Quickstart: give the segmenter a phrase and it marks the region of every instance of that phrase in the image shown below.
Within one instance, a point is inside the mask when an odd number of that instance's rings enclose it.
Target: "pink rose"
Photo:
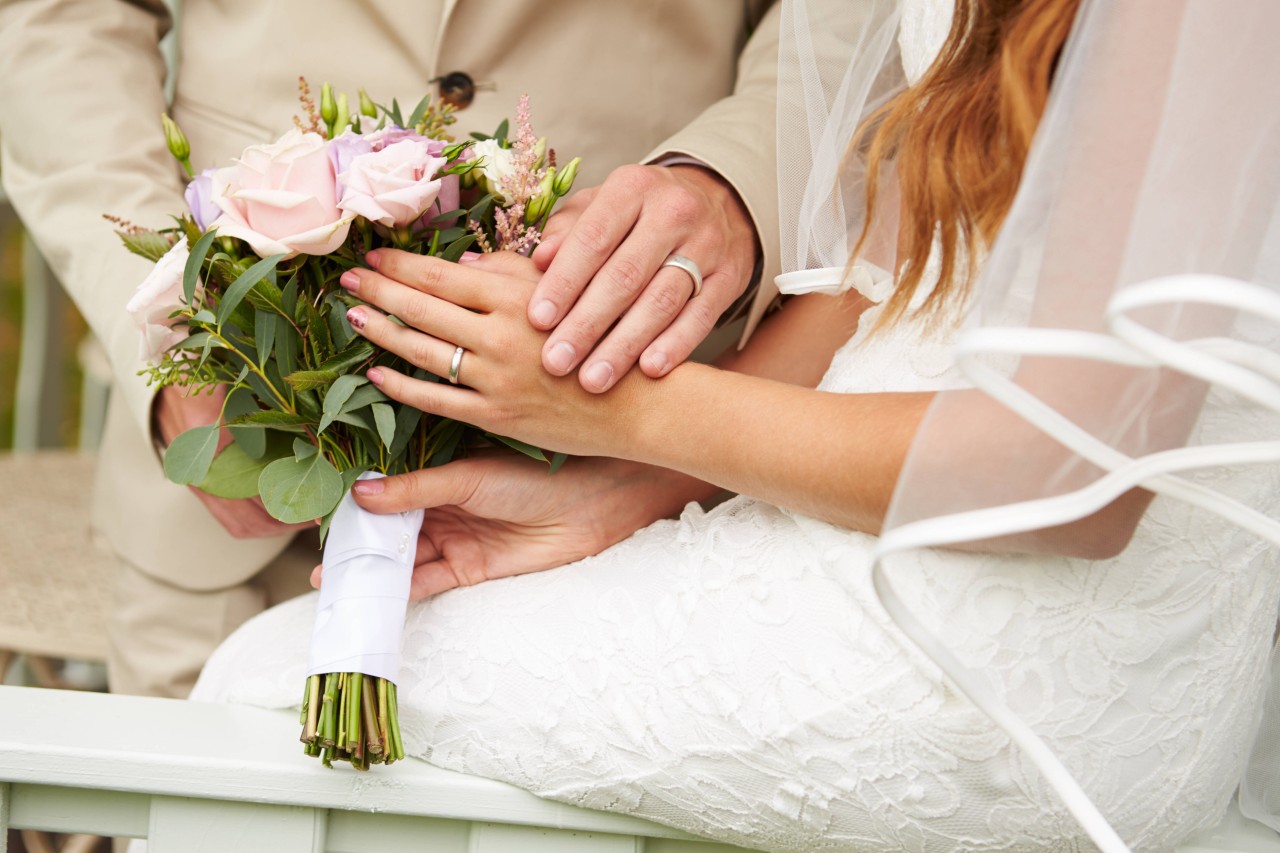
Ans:
[[[248,147],[234,166],[218,170],[213,177],[213,202],[224,212],[212,225],[220,235],[243,239],[260,258],[280,253],[292,257],[298,254],[323,255],[335,251],[345,240],[353,215],[343,213],[337,206],[337,185],[333,166],[323,137],[293,129],[274,144]]]
[[[141,332],[140,357],[149,362],[158,362],[163,353],[190,334],[183,318],[170,316],[187,307],[182,300],[182,278],[189,254],[186,238],[182,237],[155,265],[140,285],[126,307]],[[196,300],[201,297],[202,287],[197,283]]]
[[[406,138],[374,151],[354,157],[346,170],[339,177],[342,187],[340,209],[388,227],[405,226],[415,221],[432,206],[441,190],[441,179],[435,175],[448,162],[443,158],[432,156],[430,144],[424,140]]]

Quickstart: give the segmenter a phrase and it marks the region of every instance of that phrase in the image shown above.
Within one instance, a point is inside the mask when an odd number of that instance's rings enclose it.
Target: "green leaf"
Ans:
[[[347,307],[336,294],[331,293],[325,299],[330,308],[327,317],[334,349],[343,350],[358,336],[347,319],[346,315]]]
[[[358,387],[369,382],[366,377],[348,374],[339,377],[330,387],[323,400],[323,414],[317,431],[322,433],[343,410],[343,406]]]
[[[307,459],[318,452],[318,447],[314,444],[301,438],[295,438],[293,441],[293,455],[299,460]]]
[[[369,469],[368,466],[358,466],[358,467],[347,469],[341,472],[342,484],[342,494],[345,496],[350,490],[352,486],[359,476]],[[320,526],[319,535],[321,543],[323,546],[334,512],[333,510],[325,515]]]
[[[370,408],[374,418],[379,436],[385,448],[390,449],[394,441],[395,429],[395,413],[391,406],[385,403],[373,403]]]
[[[417,429],[420,420],[425,416],[423,412],[410,405],[402,404],[396,412],[395,439],[389,451],[389,455],[392,460],[398,460],[403,453]]]
[[[487,193],[478,200],[471,208],[469,212],[469,218],[478,221],[482,219],[488,211],[490,207],[496,199],[496,195],[492,193]]]
[[[217,310],[217,317],[219,324],[224,323],[248,292],[255,285],[273,271],[278,263],[285,258],[285,254],[276,254],[263,259],[251,266],[235,280],[223,295]]]
[[[328,514],[337,506],[344,494],[342,477],[332,464],[318,452],[304,459],[289,457],[273,461],[262,470],[258,484],[259,494],[267,511],[275,518],[286,523],[300,523],[323,517]]]
[[[293,325],[282,317],[278,318],[276,341],[275,361],[281,375],[286,377],[293,373],[297,370],[297,360],[301,344],[301,339]]]
[[[332,370],[319,369],[321,370],[309,370],[297,371],[286,376],[285,381],[296,390],[310,390],[330,385],[338,379],[340,374]]]
[[[188,430],[180,435],[169,445],[164,455],[164,471],[170,481],[183,485],[193,485],[202,481],[205,477],[216,452],[219,435],[218,425],[207,425]]]
[[[333,421],[347,424],[358,428],[367,432],[372,436],[375,431],[374,423],[362,412],[340,412]]]
[[[539,448],[527,443],[515,439],[486,432],[486,437],[506,445],[532,458],[540,461],[547,462],[547,458],[544,452]]]
[[[255,339],[257,346],[257,351],[259,359],[257,363],[261,368],[271,356],[273,350],[278,317],[265,311],[257,311],[254,318],[255,326]]]
[[[288,318],[292,319],[296,316],[296,311],[298,292],[298,278],[296,270],[282,290],[281,301],[282,307],[285,314]]]
[[[340,411],[349,412],[358,410],[371,404],[388,402],[390,398],[373,384],[365,384],[356,389],[342,406]]]
[[[477,236],[473,233],[468,233],[449,244],[439,255],[442,259],[452,262],[457,262],[463,253],[476,242]]]
[[[561,452],[557,452],[552,455],[548,473],[555,473],[563,464],[567,460],[568,456],[567,454]]]
[[[206,256],[212,243],[216,236],[216,230],[211,229],[200,238],[192,248],[184,269],[183,283],[184,304],[192,305],[198,278]]]
[[[300,415],[276,410],[261,410],[240,416],[227,424],[233,428],[253,428],[282,430],[292,432],[305,432],[304,426],[313,422]]]
[[[173,349],[190,350],[197,350],[206,349],[210,347],[227,348],[227,344],[216,338],[208,332],[200,332],[184,339],[174,344]]]
[[[279,449],[284,451],[268,457],[265,453],[257,459],[248,453],[238,440],[229,445],[214,458],[207,474],[198,487],[207,494],[230,499],[237,499],[257,497],[259,477],[263,469],[277,459],[287,454],[288,448],[280,444]],[[258,437],[265,437],[261,432],[257,432]]]
[[[372,344],[362,338],[352,341],[348,347],[322,364],[318,369],[322,371],[330,371],[342,373],[371,358],[374,354],[375,350]]]
[[[431,96],[426,94],[418,103],[411,114],[406,127],[412,129],[423,119],[431,102]]]
[[[252,392],[245,388],[237,388],[230,393],[223,412],[224,423],[229,424],[242,417],[261,411]],[[236,444],[250,457],[256,459],[262,458],[266,449],[266,435],[262,429],[231,429]]]
[[[503,120],[493,134],[493,138],[500,143],[503,143],[503,148],[507,147],[505,144],[509,130],[509,119],[503,119]]]
[[[459,218],[467,214],[467,209],[459,208],[438,215],[429,221],[431,225],[446,225]]]
[[[158,261],[172,248],[172,244],[166,235],[153,231],[147,230],[134,233],[116,232],[129,251],[154,262]]]
[[[193,315],[191,319],[192,322],[207,324],[212,324],[216,323],[216,317],[212,312],[206,309],[202,309]]]
[[[452,227],[435,232],[440,244],[447,244],[457,240],[469,233],[464,228],[458,227]]]

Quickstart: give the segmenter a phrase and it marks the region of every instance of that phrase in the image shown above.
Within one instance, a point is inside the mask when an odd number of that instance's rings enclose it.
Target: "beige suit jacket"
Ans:
[[[425,0],[186,0],[176,38],[179,61],[172,112],[190,138],[195,168],[225,164],[249,144],[271,141],[288,128],[297,109],[297,76],[351,93],[364,86],[379,103],[396,98],[407,110],[446,73],[463,70],[481,85],[473,103],[460,113],[456,133],[493,130],[523,92],[530,94],[535,127],[565,154],[585,158],[577,187],[597,184],[616,166],[676,153],[696,157],[721,173],[741,194],[753,217],[765,252],[762,285],[748,316],[750,330],[772,298],[778,256],[774,138],[777,19],[769,0]],[[100,214],[111,213],[156,228],[184,208],[181,180],[159,130],[165,68],[157,43],[171,24],[161,0],[0,0],[0,174],[18,212],[106,348],[116,380],[93,502],[95,524],[121,555],[147,573],[189,589],[214,589],[245,581],[283,549],[285,540],[232,540],[187,490],[166,481],[147,437],[152,392],[139,377],[138,333],[122,309],[149,265],[126,252]]]

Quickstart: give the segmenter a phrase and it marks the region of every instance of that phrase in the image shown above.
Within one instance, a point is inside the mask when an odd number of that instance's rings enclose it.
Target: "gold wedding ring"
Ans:
[[[690,299],[697,297],[702,289],[702,277],[700,269],[696,262],[686,256],[676,253],[672,253],[661,263],[661,268],[670,267],[675,267],[684,271],[691,277],[693,289]]]

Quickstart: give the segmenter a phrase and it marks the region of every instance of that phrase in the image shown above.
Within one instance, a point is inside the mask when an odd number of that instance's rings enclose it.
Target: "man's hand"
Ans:
[[[155,400],[153,411],[153,422],[158,435],[166,446],[184,431],[194,427],[216,423],[220,415],[227,390],[219,385],[212,393],[201,393],[189,396],[180,388],[170,386],[162,389]],[[233,538],[267,538],[283,535],[310,526],[305,524],[287,525],[271,517],[257,498],[234,500],[215,497],[191,486],[193,492]],[[228,429],[223,428],[220,432],[218,447],[219,452],[233,440]]]
[[[529,303],[529,319],[538,330],[554,330],[542,351],[543,366],[554,375],[565,376],[580,365],[579,382],[590,392],[605,392],[638,361],[644,373],[657,379],[682,362],[710,332],[719,317],[746,289],[755,266],[758,241],[749,213],[732,187],[713,171],[696,165],[660,166],[631,165],[616,169],[602,185],[580,191],[567,200],[548,222],[544,239],[531,257],[544,274]],[[690,274],[680,269],[660,266],[674,252],[692,259],[701,269],[704,287],[695,300]]]
[[[367,510],[383,513],[426,508],[409,597],[414,601],[459,586],[551,568],[596,554],[659,518],[676,515],[687,502],[715,494],[714,487],[683,475],[642,464],[602,458],[572,458],[554,473],[549,473],[546,464],[504,452],[377,480],[359,481],[353,490],[358,503]],[[319,587],[322,569],[317,567],[311,582]]]

